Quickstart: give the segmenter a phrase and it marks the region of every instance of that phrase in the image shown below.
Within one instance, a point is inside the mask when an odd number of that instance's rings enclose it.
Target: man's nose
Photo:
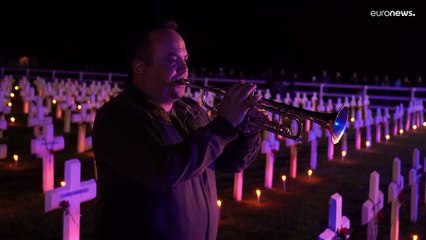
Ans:
[[[180,73],[189,71],[188,70],[188,68],[187,63],[183,60],[179,62],[179,65],[177,71]]]

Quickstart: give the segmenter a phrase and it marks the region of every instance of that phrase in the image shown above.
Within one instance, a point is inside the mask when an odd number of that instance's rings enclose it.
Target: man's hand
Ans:
[[[256,89],[256,85],[251,84],[247,83],[239,83],[232,86],[227,92],[221,101],[218,107],[218,114],[226,119],[236,128],[244,119],[248,111],[255,106],[260,99],[261,96],[251,97],[252,92]]]
[[[264,110],[255,107],[251,109],[250,109],[246,115],[246,116],[243,122],[237,126],[238,129],[245,134],[252,134],[257,133],[262,130],[262,126],[271,122],[272,120],[271,114],[270,114]]]

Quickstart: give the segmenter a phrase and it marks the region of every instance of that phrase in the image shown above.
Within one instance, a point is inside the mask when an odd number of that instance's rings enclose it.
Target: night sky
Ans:
[[[124,72],[126,68],[125,59],[125,51],[128,37],[133,30],[157,19],[173,19],[177,21],[179,30],[185,39],[190,57],[190,67],[199,68],[203,66],[215,68],[222,66],[228,69],[243,69],[249,71],[262,71],[269,67],[286,69],[290,72],[295,71],[307,73],[318,72],[322,70],[349,72],[356,71],[367,74],[386,74],[415,76],[426,73],[426,48],[424,10],[414,1],[350,1],[310,1],[306,0],[294,1],[198,1],[194,0],[180,1],[84,1],[44,1],[15,0],[0,2],[0,65],[4,65],[23,55],[30,56],[31,66],[42,68],[109,71]],[[416,17],[370,17],[371,10],[412,10]]]

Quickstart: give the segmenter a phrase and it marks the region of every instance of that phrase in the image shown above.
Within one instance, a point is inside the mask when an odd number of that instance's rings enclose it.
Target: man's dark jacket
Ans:
[[[210,121],[206,112],[193,99],[183,98],[175,102],[171,114],[167,113],[149,99],[150,98],[134,86],[127,86],[119,95],[103,105],[96,115],[93,132],[93,148],[98,171],[99,197],[97,208],[96,236],[100,239],[176,239],[189,240],[216,239],[218,224],[218,214],[215,170],[239,172],[246,168],[256,157],[260,146],[260,133],[245,137],[225,119],[219,116]]]

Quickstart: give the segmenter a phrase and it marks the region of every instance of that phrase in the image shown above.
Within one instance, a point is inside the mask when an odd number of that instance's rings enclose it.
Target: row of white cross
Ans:
[[[384,206],[384,194],[379,188],[380,175],[377,171],[373,171],[370,175],[370,182],[368,199],[362,204],[362,225],[367,225],[367,240],[373,240],[377,239],[379,215]],[[403,200],[404,178],[401,174],[401,162],[399,158],[394,158],[393,162],[392,179],[388,186],[388,195],[387,202],[390,206],[391,225],[390,230],[390,240],[398,240],[400,235],[399,232],[399,209]],[[323,240],[332,240],[340,233],[344,232],[349,233],[350,223],[349,219],[342,215],[342,198],[340,194],[336,193],[330,197],[329,208],[328,228],[324,232],[320,234],[318,239]],[[425,156],[423,168],[420,164],[420,153],[418,149],[413,149],[412,167],[409,171],[410,201],[410,220],[413,224],[417,222],[418,210],[419,191],[420,177],[426,173],[426,158]],[[424,202],[426,203],[426,186]]]
[[[85,123],[93,123],[95,112],[87,113],[87,109],[94,105],[95,110],[106,101],[104,96],[110,95],[101,90],[103,85],[92,83],[89,87],[76,84],[70,81],[57,81],[53,83],[46,83],[43,79],[39,78],[34,82],[37,88],[38,95],[36,97],[34,88],[24,78],[20,80],[21,96],[24,101],[24,113],[28,107],[28,125],[40,127],[35,132],[36,139],[31,141],[32,153],[36,154],[43,159],[43,190],[46,195],[46,211],[61,207],[66,209],[64,216],[64,239],[78,239],[70,236],[76,232],[79,224],[79,210],[80,202],[92,199],[96,196],[96,185],[94,179],[89,187],[81,187],[86,184],[73,184],[57,189],[53,189],[53,152],[64,148],[64,137],[54,137],[51,117],[45,117],[51,110],[50,101],[55,99],[57,106],[56,117],[61,118],[61,112],[65,111],[64,124],[64,132],[69,132],[66,122],[79,122],[78,152],[82,152],[81,147],[85,134],[80,134],[85,128]],[[265,188],[272,188],[272,177],[274,158],[273,153],[279,150],[279,142],[274,134],[266,131],[262,146],[262,153],[266,154],[265,183]],[[296,106],[301,106],[310,110],[325,111],[330,112],[338,109],[343,105],[340,100],[333,106],[331,99],[325,107],[322,100],[316,105],[315,93],[310,102],[306,97],[300,98],[296,97],[293,101],[287,97],[285,101]],[[368,100],[359,100],[356,105],[353,96],[350,104],[354,110],[358,108],[357,120],[366,124],[352,124],[357,129],[371,125],[371,110],[367,110]],[[308,122],[306,127],[309,131],[308,138],[311,143],[311,168],[316,169],[316,152],[317,138],[322,136],[322,132],[318,125]],[[286,146],[290,147],[290,177],[296,177],[297,167],[297,142],[286,138]],[[411,104],[407,113],[414,120],[407,120],[407,126],[411,122],[418,125],[424,120],[418,120],[420,111],[423,111],[422,104]],[[242,197],[242,172],[235,174],[234,195],[235,199],[239,201]],[[66,163],[66,182],[72,182],[71,175],[67,178],[67,169],[76,169],[76,160],[78,164],[78,172],[80,171],[78,160],[74,159]],[[404,109],[395,112],[394,118],[398,123],[404,114]],[[82,103],[80,114],[70,114],[76,107],[76,101]],[[334,145],[329,143],[328,154],[328,160],[333,159]],[[377,111],[376,119],[387,119],[387,117],[381,117],[380,111]],[[210,94],[207,101],[213,104],[214,95]],[[347,151],[347,145],[342,143],[342,152]],[[119,89],[115,85],[115,90],[110,92],[118,93]],[[346,142],[346,133],[341,142]],[[344,104],[349,104],[346,98]],[[80,181],[80,174],[78,173],[78,181]],[[333,204],[339,206],[338,201]],[[42,103],[46,101],[47,107]],[[68,89],[66,92],[60,89]],[[101,94],[100,98],[95,94]],[[81,200],[73,200],[77,197]],[[362,115],[367,116],[362,119]],[[381,122],[376,120],[377,124]]]
[[[50,211],[55,209],[62,208],[64,213],[63,234],[63,239],[79,239],[80,231],[80,203],[96,198],[96,183],[95,179],[81,182],[81,173],[80,162],[77,158],[65,161],[65,178],[64,185],[58,188],[54,188],[54,152],[64,149],[65,145],[64,137],[60,136],[54,136],[54,127],[52,123],[52,117],[46,116],[50,112],[49,107],[43,105],[43,103],[46,98],[45,94],[39,94],[42,96],[35,96],[26,104],[24,104],[24,110],[28,109],[28,127],[34,127],[34,133],[36,138],[31,141],[31,153],[35,154],[42,159],[43,173],[42,185],[45,196],[45,212]],[[93,121],[94,115],[89,116],[86,112],[86,108],[87,103],[82,103],[79,113],[70,114],[71,118],[70,122],[85,123]],[[27,96],[22,90],[27,83],[24,81],[20,81],[21,96]],[[79,125],[79,143],[80,137],[86,135],[81,133],[83,128]],[[44,88],[40,88],[39,92],[47,93]]]

